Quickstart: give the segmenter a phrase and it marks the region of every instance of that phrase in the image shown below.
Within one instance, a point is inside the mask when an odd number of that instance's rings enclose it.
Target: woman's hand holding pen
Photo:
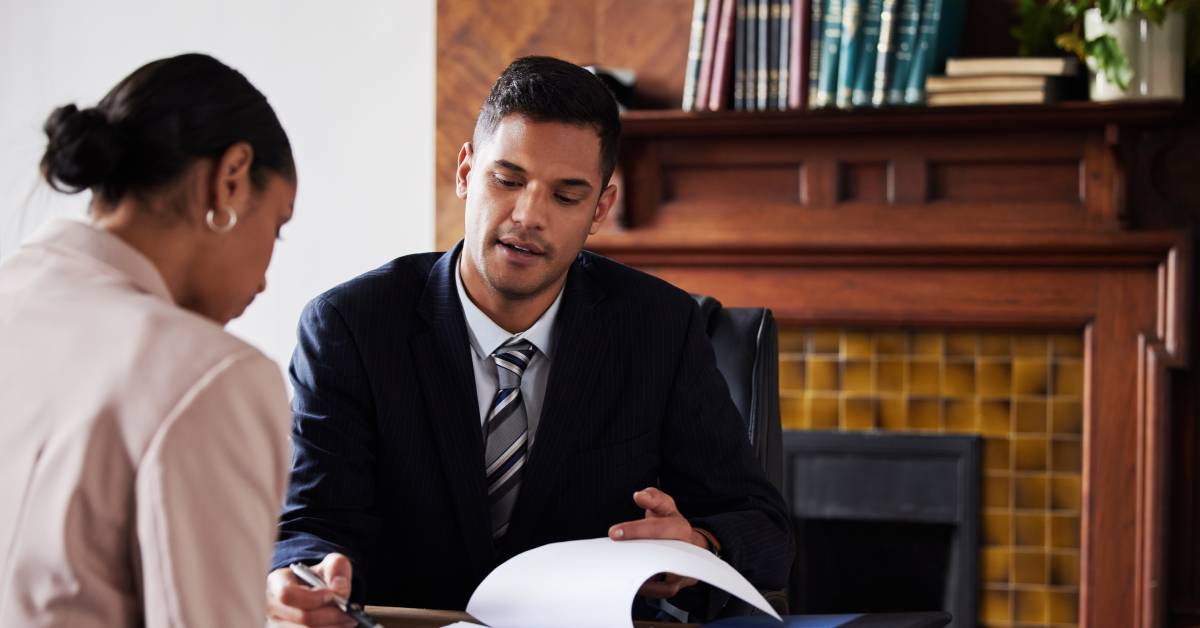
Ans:
[[[333,552],[312,568],[330,587],[323,589],[314,589],[302,582],[286,567],[270,572],[267,581],[268,623],[271,628],[318,627],[351,628],[357,623],[333,604],[334,594],[348,598],[351,590],[352,564],[346,556]]]

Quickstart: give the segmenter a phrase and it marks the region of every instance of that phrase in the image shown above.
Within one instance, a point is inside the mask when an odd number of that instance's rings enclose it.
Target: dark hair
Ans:
[[[54,189],[71,194],[90,188],[97,197],[114,204],[128,193],[150,190],[176,179],[195,159],[220,157],[233,143],[248,142],[254,152],[250,175],[256,188],[265,184],[264,170],[295,179],[294,163],[288,138],[266,98],[240,73],[208,55],[186,54],[147,63],[120,82],[94,107],[79,110],[73,103],[53,110],[43,127],[49,142],[41,161],[41,174]]]
[[[620,123],[617,105],[610,91],[595,75],[577,65],[551,57],[539,56],[526,56],[513,61],[498,77],[481,109],[474,132],[474,140],[477,145],[489,137],[504,117],[511,114],[519,114],[539,122],[559,122],[594,127],[600,139],[602,184],[607,185],[616,164],[619,149]]]

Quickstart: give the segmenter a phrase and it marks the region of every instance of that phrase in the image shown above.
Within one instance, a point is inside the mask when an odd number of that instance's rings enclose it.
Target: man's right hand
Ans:
[[[287,567],[278,569],[270,573],[267,580],[267,596],[268,626],[273,628],[318,627],[352,628],[357,623],[333,604],[334,593],[348,599],[351,589],[352,564],[346,556],[336,553],[330,553],[318,564],[311,569],[327,583],[327,588],[313,589],[300,580]]]

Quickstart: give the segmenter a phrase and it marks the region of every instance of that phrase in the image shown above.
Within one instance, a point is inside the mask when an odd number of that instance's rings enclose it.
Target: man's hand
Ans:
[[[645,510],[645,517],[640,520],[616,524],[609,529],[609,537],[614,540],[651,539],[664,539],[685,541],[707,550],[709,546],[707,539],[693,528],[687,520],[679,513],[671,496],[653,486],[634,493],[633,498],[636,504]],[[661,574],[645,582],[639,591],[641,595],[654,598],[671,598],[683,589],[695,585],[697,580],[672,574]]]
[[[270,573],[267,580],[268,625],[272,628],[317,627],[326,628],[352,628],[357,623],[333,604],[334,593],[348,599],[351,588],[352,565],[346,556],[332,552],[311,569],[328,584],[328,588],[314,589],[301,581],[287,567],[278,569]]]

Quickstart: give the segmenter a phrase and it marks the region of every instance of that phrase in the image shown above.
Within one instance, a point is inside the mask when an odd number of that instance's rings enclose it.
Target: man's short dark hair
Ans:
[[[602,186],[607,185],[615,167],[619,148],[620,124],[617,104],[608,88],[592,73],[576,65],[556,58],[541,56],[526,56],[513,61],[498,77],[482,107],[475,127],[473,141],[478,146],[491,135],[504,117],[511,114],[519,114],[537,122],[556,122],[593,127],[599,136]]]

